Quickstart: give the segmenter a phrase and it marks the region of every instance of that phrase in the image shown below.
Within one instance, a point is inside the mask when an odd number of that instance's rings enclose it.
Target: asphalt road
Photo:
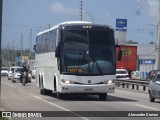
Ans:
[[[43,118],[37,118],[39,120],[46,120],[44,119],[51,120],[57,119],[60,120],[93,120],[98,120],[96,119],[106,120],[110,119],[115,120],[129,120],[127,119],[134,120],[138,119],[143,120],[151,120],[151,119],[155,120],[159,120],[160,119],[160,115],[159,113],[159,117],[109,117],[100,116],[102,117],[92,117],[99,113],[95,111],[111,111],[116,115],[121,113],[115,111],[142,111],[142,112],[147,111],[160,111],[160,100],[156,100],[156,102],[152,103],[149,102],[148,94],[147,93],[135,92],[126,90],[116,89],[116,93],[108,94],[108,97],[106,101],[99,101],[99,100],[98,96],[94,95],[90,96],[83,96],[77,95],[79,96],[70,95],[64,100],[58,100],[54,94],[48,95],[41,95],[39,91],[39,88],[35,86],[35,81],[33,78],[32,83],[28,83],[26,86],[22,86],[22,84],[17,82],[18,83],[13,83],[5,77],[2,77],[1,86],[1,107],[7,111],[63,111],[68,112],[74,116],[72,117],[55,117],[53,118],[49,117]],[[76,111],[86,111],[86,113],[90,111],[94,111],[96,112],[92,112],[93,116],[91,114],[89,117],[75,112]],[[14,120],[35,120],[36,118],[11,118]]]

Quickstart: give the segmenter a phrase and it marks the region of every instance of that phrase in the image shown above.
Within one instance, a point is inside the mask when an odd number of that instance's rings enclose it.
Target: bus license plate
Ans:
[[[93,91],[93,88],[84,88],[84,91]]]

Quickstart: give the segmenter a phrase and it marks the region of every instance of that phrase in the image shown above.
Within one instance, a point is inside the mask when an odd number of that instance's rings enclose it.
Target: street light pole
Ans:
[[[160,0],[159,1],[158,14],[158,20],[157,33],[157,40],[156,47],[157,45],[156,50],[156,55],[155,68],[156,69],[160,70]]]

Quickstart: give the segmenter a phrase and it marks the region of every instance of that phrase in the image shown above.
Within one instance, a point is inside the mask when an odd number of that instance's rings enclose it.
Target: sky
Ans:
[[[8,48],[21,49],[21,44],[23,49],[30,49],[30,46],[35,44],[36,35],[38,31],[42,31],[49,28],[49,24],[52,27],[57,24],[62,22],[69,21],[73,21],[80,20],[80,0],[3,0],[3,5],[2,28],[2,48]],[[156,43],[157,35],[158,11],[158,0],[82,0],[83,2],[82,11],[83,9],[83,20],[93,22],[99,24],[104,24],[109,25],[115,28],[116,24],[116,19],[119,18],[123,19],[127,19],[127,41],[132,40],[137,42],[141,44],[142,43],[146,44],[152,41]],[[32,44],[31,44],[31,35],[32,37]],[[22,34],[23,36],[23,43],[22,42]],[[32,35],[30,34],[32,29]]]

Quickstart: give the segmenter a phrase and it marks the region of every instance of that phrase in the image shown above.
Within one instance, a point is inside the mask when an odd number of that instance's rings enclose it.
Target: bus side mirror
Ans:
[[[33,50],[37,51],[36,50],[36,45],[34,45],[33,48]]]
[[[118,56],[117,60],[120,61],[122,60],[122,52],[120,48],[118,51]]]
[[[121,49],[121,46],[119,45],[115,45],[116,49],[117,47],[116,51],[118,48],[117,60],[120,61],[122,60],[122,53],[123,53]]]
[[[60,47],[61,49],[60,44],[59,42],[58,44],[55,51],[55,57],[59,57],[60,51]]]

